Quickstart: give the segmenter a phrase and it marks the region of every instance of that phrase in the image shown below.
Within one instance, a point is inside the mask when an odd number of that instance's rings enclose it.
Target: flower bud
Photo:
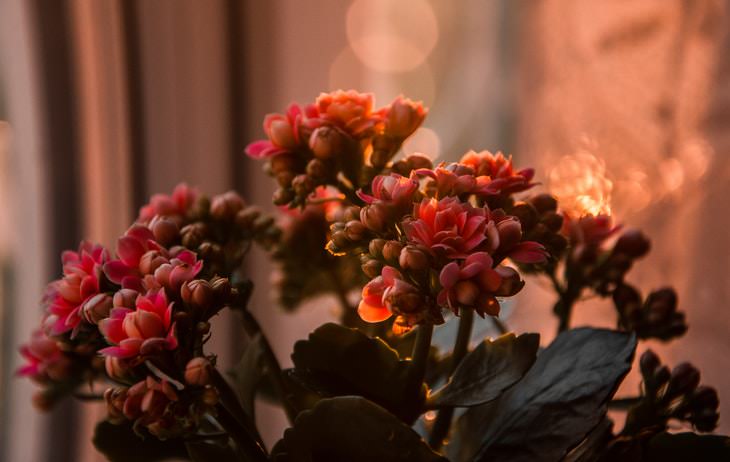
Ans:
[[[404,269],[410,269],[416,271],[426,270],[429,266],[429,261],[427,255],[421,250],[414,246],[410,245],[402,249],[399,256],[399,265]]]
[[[384,246],[387,241],[385,239],[377,238],[370,241],[369,248],[369,254],[375,258],[381,258]]]
[[[285,188],[278,188],[274,193],[274,205],[285,205],[294,200],[295,195],[293,189]]]
[[[639,363],[641,373],[645,380],[648,378],[653,376],[656,369],[660,367],[661,363],[659,358],[651,349],[647,350],[641,355]]]
[[[271,158],[269,162],[271,171],[275,176],[283,172],[289,172],[293,171],[297,169],[298,160],[294,155],[287,153],[282,153]]]
[[[214,291],[211,285],[207,280],[197,279],[187,282],[181,286],[181,297],[185,303],[191,306],[205,310],[211,306],[214,300]]]
[[[211,374],[210,369],[212,366],[206,358],[202,357],[195,357],[187,363],[184,374],[185,382],[190,385],[197,386],[204,386],[210,384],[211,380]]]
[[[343,216],[344,221],[349,222],[349,221],[358,220],[359,222],[361,208],[357,206],[350,206],[345,209]]]
[[[549,194],[543,193],[535,196],[529,199],[530,204],[531,203],[538,213],[542,214],[548,212],[556,212],[558,204],[557,199],[553,196]]]
[[[239,211],[244,208],[245,204],[242,198],[235,191],[229,191],[225,193],[217,196],[212,199],[210,213],[216,220],[227,221],[233,220]]]
[[[495,296],[508,297],[516,294],[524,287],[525,283],[520,277],[519,273],[514,268],[501,265],[494,269],[501,277],[501,281],[498,289],[494,293]]]
[[[198,222],[184,226],[181,231],[182,241],[183,246],[190,249],[195,249],[204,241],[207,236],[207,227],[204,223]]]
[[[113,380],[120,382],[124,382],[128,380],[132,377],[131,371],[125,360],[116,357],[106,356],[105,358],[105,370],[107,375]]]
[[[123,288],[116,292],[113,297],[113,307],[118,307],[131,308],[135,307],[136,298],[140,295],[137,291],[130,289]]]
[[[255,221],[262,213],[258,207],[254,206],[248,206],[238,212],[236,216],[236,225],[243,229],[251,229]]]
[[[253,231],[256,233],[262,233],[264,232],[274,225],[275,220],[273,216],[267,215],[262,215],[255,220],[253,224]]]
[[[383,206],[377,203],[372,204],[362,208],[360,214],[360,221],[368,228],[373,231],[378,232],[383,230],[386,224],[386,212]]]
[[[342,151],[345,144],[344,136],[340,131],[335,128],[327,126],[323,126],[314,130],[309,139],[309,146],[317,159],[327,159],[331,158]]]
[[[217,303],[221,305],[227,304],[230,301],[232,292],[232,287],[229,279],[220,277],[216,277],[211,280],[211,284]]]
[[[292,187],[294,192],[296,196],[301,197],[305,197],[309,195],[315,188],[315,184],[312,178],[305,174],[302,174],[295,176],[292,182]]]
[[[335,248],[339,251],[346,249],[350,246],[350,242],[345,232],[343,231],[338,231],[331,234],[331,241]]]
[[[477,299],[480,294],[480,290],[476,283],[469,280],[458,281],[455,286],[454,290],[458,303],[464,306],[474,306]]]
[[[543,214],[541,221],[548,230],[553,233],[558,233],[561,229],[563,225],[564,220],[563,216],[557,213],[553,212],[547,212]]]
[[[695,367],[688,363],[681,363],[672,370],[670,379],[665,394],[665,399],[671,400],[694,390],[699,385],[700,377],[700,373]]]
[[[362,262],[361,268],[364,274],[365,274],[371,279],[379,276],[384,265],[379,261],[375,259],[369,259],[363,263]]]
[[[385,123],[385,129],[388,135],[401,140],[410,136],[422,123],[426,115],[427,111],[421,102],[414,102],[399,95],[391,104],[388,111]]]
[[[94,324],[96,324],[104,318],[108,317],[113,304],[113,300],[112,297],[104,293],[100,293],[92,297],[83,305],[82,310],[83,315],[87,322]]]
[[[621,253],[635,259],[646,255],[650,249],[650,241],[641,231],[632,229],[624,232],[617,241],[614,247],[614,252]]]
[[[357,242],[363,239],[367,230],[365,226],[358,220],[353,220],[346,223],[344,232],[348,239],[353,242]]]
[[[166,263],[168,263],[168,259],[162,256],[159,251],[155,250],[150,250],[145,253],[141,258],[139,264],[139,270],[144,274],[153,274],[157,268]]]
[[[513,217],[509,217],[501,221],[497,224],[497,228],[499,236],[499,243],[501,248],[507,250],[519,243],[522,237],[522,228],[518,219]]]
[[[401,252],[404,247],[402,243],[392,240],[385,242],[382,253],[384,259],[389,262],[397,262],[399,258]]]
[[[163,246],[168,247],[176,241],[180,235],[180,231],[176,223],[169,219],[162,217],[155,217],[150,224],[150,227],[153,233],[155,240]]]
[[[329,171],[328,166],[320,159],[315,158],[315,159],[310,160],[306,167],[306,173],[312,178],[318,181],[322,182],[328,177]]]
[[[518,219],[523,229],[529,230],[535,227],[538,222],[538,213],[534,206],[525,202],[520,202],[510,209],[510,214]]]

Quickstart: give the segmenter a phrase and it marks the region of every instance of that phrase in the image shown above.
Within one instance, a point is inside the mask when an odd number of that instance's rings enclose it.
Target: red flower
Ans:
[[[410,136],[423,122],[428,112],[421,102],[413,102],[412,100],[405,98],[401,95],[396,98],[386,110],[385,121],[385,130],[388,135],[400,139],[404,139]]]
[[[411,284],[403,280],[400,272],[391,266],[385,266],[380,275],[365,285],[362,291],[362,299],[358,307],[358,315],[367,322],[378,322],[386,320],[393,314],[404,315],[406,318],[416,316],[424,310],[424,299],[419,290]]]
[[[320,94],[315,103],[321,120],[334,124],[356,138],[368,136],[376,124],[382,121],[382,114],[373,112],[373,95],[369,93],[360,93],[354,90],[345,91],[339,90],[334,92]]]
[[[48,334],[53,336],[61,334],[73,329],[78,326],[82,319],[81,310],[86,302],[99,293],[103,266],[109,258],[108,251],[101,246],[84,241],[80,245],[78,251],[66,251],[62,253],[63,271],[64,277],[49,284],[45,298],[50,316],[47,323],[50,327]]]
[[[177,348],[174,325],[172,321],[173,302],[169,303],[164,290],[160,289],[137,297],[134,309],[123,307],[112,308],[110,317],[99,322],[99,328],[109,344],[116,345],[99,350],[101,354],[118,358],[129,358],[154,352],[165,349],[170,350]]]
[[[530,182],[534,176],[534,170],[529,168],[514,172],[511,157],[507,158],[499,151],[496,155],[486,151],[477,152],[471,151],[464,155],[459,162],[473,168],[477,176],[487,176],[491,178],[491,190],[496,190],[500,193],[509,194],[524,191],[536,185]]]
[[[141,291],[162,286],[173,292],[177,291],[183,283],[194,278],[201,271],[203,262],[199,261],[194,253],[181,247],[174,247],[168,250],[155,241],[152,231],[144,225],[135,224],[118,240],[117,247],[118,259],[107,262],[104,266],[104,272],[109,280],[123,287]]]
[[[31,341],[20,348],[21,355],[27,360],[26,364],[18,369],[17,375],[29,377],[38,382],[45,382],[49,380],[58,381],[62,380],[68,377],[71,364],[70,358],[64,354],[54,339],[48,337],[44,331],[39,329],[32,333]]]
[[[495,296],[511,296],[518,292],[524,284],[520,279],[516,271],[511,268],[502,266],[492,269],[493,261],[490,255],[485,252],[477,252],[467,257],[462,263],[451,262],[442,268],[439,277],[439,281],[442,287],[436,299],[440,306],[453,310],[457,315],[459,307],[473,308],[480,315],[488,314],[495,316],[499,314],[500,306]]]
[[[358,190],[357,194],[366,204],[371,204],[378,201],[399,206],[406,205],[410,206],[414,195],[418,189],[419,185],[418,181],[414,177],[409,178],[393,173],[389,175],[379,175],[374,178],[371,185],[372,196]]]
[[[405,232],[409,240],[425,247],[432,254],[445,256],[449,258],[465,258],[473,251],[479,247],[485,247],[491,252],[495,250],[499,242],[497,230],[494,224],[489,218],[488,210],[484,208],[476,208],[467,203],[461,201],[456,197],[449,197],[439,200],[433,199],[425,199],[415,206],[412,219],[404,223]]]
[[[499,194],[499,184],[492,181],[490,177],[486,176],[476,176],[472,167],[463,164],[455,163],[447,164],[443,163],[433,169],[417,169],[415,174],[427,176],[433,179],[432,187],[435,187],[435,196],[439,198],[450,196],[458,196],[464,194]]]
[[[268,114],[264,120],[263,127],[268,139],[256,141],[248,145],[245,150],[246,154],[255,159],[268,158],[283,153],[295,150],[307,141],[307,134],[303,133],[304,125],[309,119],[316,119],[317,113],[315,106],[308,106],[303,109],[297,104],[291,104],[285,114]]]
[[[137,221],[139,223],[148,223],[156,216],[164,216],[173,219],[179,227],[185,216],[197,199],[199,195],[198,190],[190,187],[185,183],[180,183],[174,189],[171,195],[161,194],[156,194],[152,196],[149,203],[141,207]]]

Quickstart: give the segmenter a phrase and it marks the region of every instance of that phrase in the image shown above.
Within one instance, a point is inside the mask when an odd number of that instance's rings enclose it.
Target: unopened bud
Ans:
[[[518,219],[523,229],[528,230],[532,229],[538,222],[538,213],[534,206],[525,202],[520,202],[510,209],[510,214]]]
[[[397,262],[399,258],[404,245],[398,241],[390,240],[385,243],[383,249],[382,254],[384,259],[389,262]]]
[[[215,277],[211,282],[211,284],[217,303],[222,305],[227,304],[230,300],[232,292],[232,287],[230,282],[228,278]]]
[[[557,233],[561,230],[564,220],[563,216],[557,213],[553,212],[546,212],[542,217],[541,221],[547,229],[553,233]]]
[[[367,231],[366,227],[358,220],[353,220],[346,223],[344,232],[349,240],[353,242],[357,242],[361,240],[364,236]]]
[[[340,131],[335,128],[327,126],[323,126],[316,129],[311,135],[309,141],[309,146],[317,159],[327,159],[331,158],[343,150],[344,143],[344,136]]]
[[[429,267],[429,261],[426,253],[414,246],[409,245],[402,249],[399,256],[399,265],[404,269],[410,269],[416,271],[424,270]]]
[[[162,264],[168,263],[168,259],[164,257],[156,250],[151,250],[143,254],[140,260],[139,265],[139,270],[144,274],[153,274]]]
[[[217,196],[212,199],[210,212],[215,219],[223,221],[229,221],[234,219],[236,215],[245,205],[243,200],[235,191],[229,191],[225,193]]]
[[[255,220],[253,224],[253,231],[257,233],[262,233],[269,229],[274,224],[275,220],[273,216],[267,215],[262,215]]]
[[[294,192],[296,196],[301,197],[305,197],[309,195],[315,188],[315,184],[312,178],[305,174],[300,174],[295,177],[292,182],[292,187]]]
[[[644,378],[651,377],[653,376],[656,370],[661,364],[659,357],[651,350],[647,350],[641,355],[639,363],[641,373]]]
[[[386,118],[385,129],[389,135],[401,140],[406,138],[412,134],[422,123],[426,115],[427,111],[421,102],[414,102],[408,99],[398,96],[391,104]]]
[[[211,373],[210,369],[212,366],[206,358],[202,357],[195,357],[187,363],[184,374],[185,382],[190,385],[197,386],[204,386],[209,384],[211,380]]]
[[[501,279],[500,285],[496,291],[495,290],[493,295],[505,297],[512,296],[516,294],[524,287],[525,283],[520,277],[519,273],[514,268],[501,265],[494,269],[499,275]]]
[[[236,225],[243,229],[248,229],[252,228],[255,221],[262,213],[258,207],[254,206],[248,206],[237,213],[236,218]]]
[[[624,232],[617,241],[614,247],[614,252],[621,253],[635,259],[646,255],[650,249],[650,241],[641,231],[632,229]]]
[[[113,303],[112,297],[104,293],[100,293],[92,297],[84,303],[82,310],[83,315],[87,322],[94,324],[96,324],[103,319],[109,316]]]
[[[124,288],[119,290],[114,294],[113,299],[113,307],[135,308],[136,300],[139,294],[137,291],[130,289]]]
[[[283,188],[290,188],[296,174],[291,171],[284,171],[276,174],[275,178],[278,184]]]
[[[207,235],[207,226],[203,223],[192,223],[182,228],[181,233],[183,246],[190,249],[195,249],[204,241]]]
[[[557,210],[558,203],[556,198],[549,194],[539,194],[529,199],[529,202],[534,206],[538,213],[553,212]]]
[[[329,170],[326,164],[320,159],[314,159],[310,160],[306,167],[306,173],[311,177],[316,180],[323,181],[328,177]]]
[[[343,216],[344,221],[349,222],[349,221],[358,220],[359,222],[360,216],[360,212],[361,208],[357,206],[350,206],[345,209]]]
[[[123,382],[127,380],[131,377],[131,372],[129,368],[124,359],[108,356],[105,359],[105,364],[104,364],[106,373],[111,379],[119,382]]]
[[[176,223],[169,219],[160,217],[156,217],[150,225],[150,227],[153,233],[155,240],[162,245],[168,247],[175,242],[176,242],[180,235],[180,231]]]
[[[700,373],[695,367],[688,363],[681,363],[672,370],[670,379],[665,393],[665,397],[670,400],[683,395],[692,391],[699,385],[700,377]]]
[[[211,306],[214,300],[214,292],[212,286],[208,281],[200,279],[187,282],[181,286],[181,297],[186,304],[205,310]]]
[[[381,258],[384,246],[387,241],[385,239],[377,238],[370,241],[369,248],[369,252],[372,257],[377,258]]]
[[[288,171],[292,171],[296,170],[298,161],[294,155],[287,153],[283,153],[270,158],[269,162],[271,171],[274,175],[278,175],[279,173]]]
[[[379,276],[384,265],[379,261],[375,259],[369,259],[363,263],[362,262],[361,268],[364,274],[365,274],[371,279]]]
[[[386,214],[384,208],[378,202],[364,207],[360,210],[360,221],[369,229],[376,232],[382,231],[386,223]]]
[[[501,221],[497,224],[497,228],[499,236],[499,244],[501,248],[507,250],[519,243],[522,237],[522,228],[518,219],[513,217],[509,217]]]

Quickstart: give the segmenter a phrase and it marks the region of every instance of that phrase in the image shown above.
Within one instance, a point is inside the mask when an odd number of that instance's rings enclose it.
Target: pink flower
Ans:
[[[47,336],[43,330],[39,329],[34,331],[29,342],[20,348],[21,355],[26,359],[27,363],[18,369],[17,375],[28,377],[38,382],[55,381],[59,381],[67,378],[70,372],[71,362],[70,358],[64,354],[58,345],[57,341]]]
[[[476,176],[488,176],[491,180],[490,191],[496,190],[498,193],[509,194],[519,192],[529,189],[536,184],[530,182],[534,176],[534,170],[529,168],[514,172],[511,157],[507,158],[499,151],[496,155],[486,151],[477,152],[471,151],[463,156],[459,162],[474,169]]]
[[[135,224],[118,240],[117,247],[118,259],[107,262],[104,266],[104,272],[109,280],[123,287],[141,291],[162,286],[173,292],[177,292],[183,283],[194,278],[201,271],[203,262],[199,261],[194,253],[181,247],[174,247],[169,250],[157,243],[151,230],[143,225]],[[153,274],[152,278],[146,277]]]
[[[497,252],[501,255],[511,258],[515,262],[528,264],[533,263],[544,263],[549,255],[542,244],[534,241],[521,241],[522,237],[522,226],[519,220],[515,217],[505,215],[503,211],[499,209],[492,214],[492,218],[495,222],[499,238]]]
[[[442,288],[437,297],[437,303],[443,307],[451,309],[457,314],[460,307],[472,308],[480,315],[488,314],[494,316],[498,315],[500,308],[496,296],[508,296],[513,295],[519,291],[524,283],[520,281],[519,276],[513,269],[502,266],[492,269],[493,261],[490,255],[485,252],[476,252],[468,257],[461,263],[451,262],[442,268],[438,279]]]
[[[424,297],[416,287],[404,280],[400,272],[391,266],[385,266],[380,275],[365,285],[362,291],[362,299],[358,307],[358,313],[365,322],[378,322],[386,320],[393,314],[403,315],[407,318],[412,317],[418,317],[418,312],[424,311]]]
[[[358,197],[368,204],[378,201],[398,206],[411,205],[414,195],[418,189],[419,185],[418,181],[414,177],[408,178],[392,172],[390,175],[379,175],[374,178],[371,185],[372,195],[365,194],[361,190],[357,192]]]
[[[101,354],[118,358],[128,358],[164,350],[174,350],[178,345],[172,320],[173,302],[169,303],[164,290],[160,289],[137,297],[134,309],[123,307],[116,307],[111,310],[110,317],[99,322],[99,328],[109,344],[116,345],[99,350]]]
[[[418,175],[427,176],[434,180],[430,186],[435,189],[435,196],[438,198],[449,196],[458,196],[464,194],[496,194],[500,191],[488,176],[476,176],[473,169],[469,166],[463,164],[455,163],[447,164],[443,163],[433,169],[419,169],[414,172]]]
[[[428,111],[421,102],[413,102],[412,100],[405,98],[401,95],[396,98],[386,110],[385,123],[385,130],[388,135],[400,139],[404,139],[410,136],[423,122]]]
[[[174,189],[171,195],[161,194],[156,194],[152,196],[149,203],[141,207],[137,221],[139,223],[148,223],[156,216],[162,216],[171,218],[179,226],[181,225],[185,216],[199,196],[198,190],[190,187],[185,183],[180,183]]]
[[[263,127],[268,139],[256,141],[248,145],[245,150],[246,154],[255,159],[262,159],[298,149],[308,137],[302,132],[308,119],[316,119],[317,113],[316,108],[309,106],[303,109],[297,104],[292,103],[285,114],[268,114],[264,120]]]
[[[109,259],[108,251],[101,246],[84,241],[80,245],[78,251],[66,251],[62,253],[63,271],[63,278],[49,284],[45,298],[48,307],[50,326],[49,335],[59,335],[73,329],[78,326],[82,319],[81,311],[85,303],[99,293],[103,266]]]
[[[334,92],[320,94],[315,103],[321,120],[336,125],[355,137],[367,136],[378,122],[382,121],[382,115],[373,111],[373,95],[368,93],[363,94],[353,90],[345,91],[339,90]]]
[[[564,217],[563,229],[561,231],[571,242],[574,246],[581,245],[591,247],[599,246],[616,232],[622,227],[613,225],[613,220],[611,216],[602,214],[598,215],[585,215],[576,220],[566,213]]]
[[[425,199],[415,206],[412,219],[404,223],[405,233],[409,240],[421,245],[434,255],[441,255],[451,258],[466,258],[471,252],[480,247],[486,247],[489,252],[494,251],[498,242],[498,234],[494,224],[489,217],[488,210],[484,208],[475,208],[468,203],[462,202],[456,197],[448,197],[440,200],[434,199]]]

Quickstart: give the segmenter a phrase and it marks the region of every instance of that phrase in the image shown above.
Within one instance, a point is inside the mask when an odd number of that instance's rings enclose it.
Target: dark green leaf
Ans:
[[[348,396],[321,400],[312,410],[301,413],[292,428],[285,431],[284,438],[277,443],[272,451],[272,460],[279,462],[322,462],[336,461],[361,462],[431,461],[446,462],[446,459],[433,452],[414,431],[380,406],[361,397]]]
[[[133,432],[130,424],[116,425],[106,421],[102,421],[96,426],[93,438],[93,443],[97,450],[103,454],[110,462],[152,462],[175,458],[188,460],[188,456],[184,442],[180,439],[173,439],[162,441],[153,436],[142,438]]]
[[[292,356],[295,367],[295,378],[311,385],[311,389],[326,397],[350,395],[358,395],[372,400],[407,421],[412,420],[419,414],[420,409],[405,409],[403,403],[410,400],[405,400],[405,378],[409,362],[400,360],[396,352],[380,339],[371,338],[356,330],[329,323],[320,327],[310,334],[308,339],[296,342]]]
[[[646,447],[645,456],[645,462],[704,461],[730,461],[730,437],[718,435],[701,435],[688,432],[676,434],[661,433],[651,439]]]
[[[430,398],[428,403],[428,407],[469,407],[479,405],[495,399],[504,391],[520,379],[534,363],[539,345],[539,334],[524,334],[517,337],[511,333],[504,335],[493,341],[485,340],[464,358],[454,373],[450,381]]]
[[[613,396],[618,385],[630,368],[636,344],[635,336],[609,330],[582,328],[564,332],[546,349],[539,355],[535,363],[525,376],[498,400],[469,410],[458,420],[453,454],[453,461],[488,461],[499,460],[522,461],[553,461],[562,459],[569,450],[579,444],[602,420],[605,414],[607,401]]]
[[[230,372],[234,382],[234,387],[243,408],[254,419],[254,401],[257,390],[266,375],[262,359],[262,342],[260,334],[256,334],[251,339],[238,363]]]
[[[196,441],[194,442],[186,442],[185,444],[189,456],[192,462],[236,462],[240,460],[233,448],[228,445],[224,445],[206,441]]]
[[[563,460],[562,462],[592,462],[600,460],[613,436],[612,430],[613,428],[613,423],[609,418],[605,417],[584,439],[581,443],[570,451]]]

